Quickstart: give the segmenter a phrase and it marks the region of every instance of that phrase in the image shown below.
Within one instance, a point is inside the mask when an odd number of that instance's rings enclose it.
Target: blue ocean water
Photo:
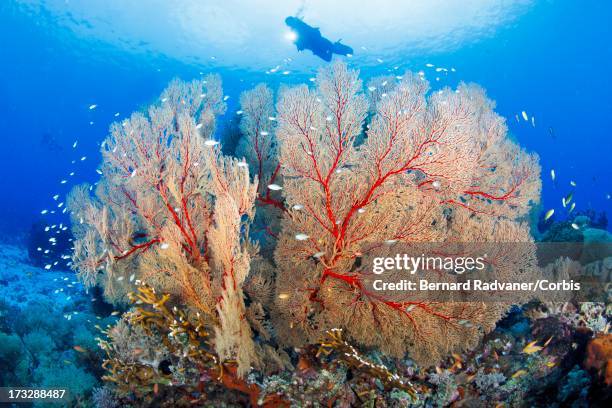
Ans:
[[[266,75],[263,69],[252,69],[250,65],[224,67],[223,62],[211,60],[198,64],[188,63],[156,51],[135,52],[136,45],[120,47],[97,38],[78,36],[52,12],[43,8],[33,11],[19,2],[7,1],[0,6],[0,134],[4,143],[0,151],[1,189],[5,194],[0,206],[0,231],[6,235],[18,235],[40,216],[40,211],[53,205],[52,195],[64,195],[74,183],[96,180],[95,168],[99,162],[98,147],[117,111],[122,118],[153,100],[172,77],[195,78],[202,72],[218,72],[223,76],[225,93],[230,96],[228,113],[235,111],[239,92],[257,82],[302,82],[314,73],[316,66],[326,64],[305,53],[299,54],[289,42],[269,45],[284,50],[285,54],[269,61],[268,69],[289,56],[297,66],[306,59],[310,68],[287,75]],[[559,0],[531,2],[517,17],[481,37],[476,37],[448,51],[422,49],[405,55],[391,55],[390,63],[375,61],[357,66],[365,76],[383,73],[398,65],[400,70],[426,70],[433,87],[456,84],[460,80],[480,83],[497,103],[497,111],[507,118],[510,131],[523,147],[540,154],[544,180],[543,207],[561,209],[561,198],[571,190],[570,181],[575,181],[577,209],[612,210],[609,157],[611,152],[612,103],[610,99],[612,60],[609,19],[612,13],[609,2]],[[439,75],[426,67],[428,63],[457,70]],[[522,110],[535,117],[535,127],[521,118]],[[349,45],[353,34],[334,27]],[[376,50],[362,50],[354,43],[356,58],[361,52],[376,56]],[[256,54],[266,43],[254,43],[249,52]],[[87,26],[96,22],[80,21],[75,18],[74,26]],[[555,169],[557,180],[554,186],[549,173]],[[92,104],[99,105],[94,111],[87,108]],[[78,149],[70,148],[77,139]]]
[[[476,0],[465,2],[465,15],[452,1],[414,2],[414,7],[403,8],[403,2],[387,1],[378,9],[344,0],[332,5],[322,1],[289,1],[278,7],[273,0],[247,6],[239,1],[213,1],[204,6],[199,1],[141,1],[7,0],[0,3],[0,189],[3,199],[0,203],[0,289],[11,295],[0,302],[0,342],[0,360],[21,347],[13,331],[48,355],[35,368],[23,367],[40,386],[57,386],[71,381],[75,391],[90,395],[94,386],[101,384],[96,341],[96,318],[111,325],[117,318],[109,304],[96,305],[100,294],[86,291],[66,267],[70,243],[66,242],[54,257],[60,264],[32,266],[24,247],[46,244],[47,236],[31,234],[53,224],[53,230],[69,229],[69,218],[65,211],[65,196],[74,185],[99,180],[100,145],[113,121],[121,120],[154,102],[173,77],[189,80],[211,73],[221,74],[229,110],[220,120],[219,129],[236,114],[240,93],[263,81],[276,89],[283,84],[308,83],[318,69],[329,64],[306,51],[300,52],[285,37],[284,17],[297,14],[329,36],[355,48],[353,57],[336,57],[361,71],[362,78],[385,74],[401,75],[406,70],[424,72],[434,91],[463,81],[479,83],[497,104],[496,111],[506,118],[511,137],[527,150],[539,153],[544,191],[539,216],[555,208],[553,220],[571,219],[561,201],[572,191],[577,211],[595,216],[612,212],[612,141],[609,134],[612,127],[612,53],[611,36],[612,3],[594,0],[503,1]],[[523,339],[530,328],[526,318],[516,311],[497,331]],[[447,6],[459,14],[457,18],[443,17]],[[562,380],[570,388],[582,380]],[[38,317],[54,315],[56,323]]]

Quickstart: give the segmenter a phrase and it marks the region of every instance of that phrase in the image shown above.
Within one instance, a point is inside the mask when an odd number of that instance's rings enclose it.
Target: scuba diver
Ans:
[[[321,35],[319,28],[312,27],[299,18],[290,16],[285,19],[285,23],[291,28],[296,37],[293,41],[299,51],[307,49],[311,50],[313,54],[328,62],[332,60],[332,54],[345,55],[353,54],[353,49],[350,47],[341,43],[340,40],[334,43]]]

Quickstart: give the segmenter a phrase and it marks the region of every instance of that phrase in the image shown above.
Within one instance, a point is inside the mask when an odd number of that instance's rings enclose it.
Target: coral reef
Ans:
[[[89,197],[88,186],[75,187],[68,199],[76,237],[73,266],[87,287],[103,283],[106,298],[114,302],[126,302],[129,288],[135,281],[143,281],[180,297],[215,323],[216,345],[219,355],[238,359],[240,373],[244,374],[257,360],[250,328],[246,321],[242,285],[249,272],[251,254],[257,249],[248,241],[248,225],[254,214],[253,205],[258,182],[250,183],[248,168],[240,167],[238,160],[221,155],[213,136],[216,116],[225,111],[219,76],[209,76],[202,80],[185,83],[176,80],[163,92],[160,105],[151,107],[146,114],[136,113],[129,119],[112,125],[110,137],[103,142],[102,179],[96,189],[95,197]]]
[[[89,396],[94,386],[99,385],[101,354],[95,340],[96,332],[94,325],[111,323],[114,318],[98,319],[92,312],[91,299],[82,289],[79,283],[69,279],[70,273],[43,269],[30,265],[28,254],[19,247],[0,245],[0,367],[0,386],[43,387],[60,387],[69,389],[68,399],[63,402],[68,406],[87,406]],[[46,406],[38,402],[35,406]]]
[[[92,392],[92,401],[95,407],[96,408],[118,408],[119,404],[114,394],[113,390],[108,387],[104,386],[94,388]]]
[[[120,396],[127,397],[132,393],[141,398],[148,404],[165,404],[165,406],[192,406],[200,401],[211,401],[221,386],[245,395],[252,406],[261,405],[259,387],[240,378],[238,362],[220,358],[211,342],[204,316],[198,312],[193,322],[181,309],[167,305],[170,298],[168,294],[158,295],[152,287],[142,286],[134,293],[130,294],[135,309],[128,313],[114,326],[103,332],[108,336],[107,340],[100,340],[100,344],[107,356],[102,366],[109,372],[103,379],[115,383]],[[160,390],[160,386],[170,386],[174,390],[182,390],[182,394],[177,392],[171,398]],[[266,404],[275,402],[276,395],[265,399]]]
[[[382,398],[382,391],[403,392],[408,400],[416,399],[416,388],[388,369],[384,364],[362,354],[344,340],[340,330],[333,330],[327,333],[327,338],[319,347],[317,352],[306,350],[301,354],[296,370],[286,371],[276,376],[269,376],[259,380],[251,376],[247,380],[238,377],[237,362],[223,359],[216,353],[202,315],[190,316],[176,306],[170,306],[170,296],[157,294],[151,287],[141,286],[136,292],[130,295],[135,308],[124,316],[117,324],[104,331],[107,339],[100,339],[100,345],[107,355],[103,366],[108,372],[103,378],[115,385],[117,394],[125,404],[139,400],[149,405],[190,406],[200,403],[221,403],[229,400],[243,404],[249,403],[253,406],[286,406],[299,400],[314,402],[325,398],[331,401],[342,399],[342,387],[348,387],[345,392],[350,390],[350,383],[346,377],[348,369],[362,380],[356,384],[360,397]],[[235,393],[232,397],[227,396],[230,390]],[[316,363],[317,357],[321,357],[321,363]],[[315,364],[323,364],[315,370]],[[330,390],[332,383],[335,388]]]
[[[277,268],[276,307],[281,316],[277,320],[278,331],[288,344],[297,345],[316,341],[322,330],[337,327],[345,329],[347,337],[399,357],[407,351],[421,364],[433,364],[446,354],[475,346],[483,334],[491,330],[508,307],[500,303],[416,302],[407,297],[393,298],[367,290],[368,271],[359,265],[369,265],[381,246],[403,243],[439,242],[442,253],[446,242],[532,242],[527,224],[520,221],[539,200],[540,184],[538,158],[525,152],[507,138],[503,120],[493,112],[494,105],[476,85],[461,84],[455,92],[448,88],[428,96],[428,82],[408,72],[381,94],[373,92],[369,101],[362,91],[358,73],[341,64],[333,64],[330,68],[321,70],[316,79],[317,89],[300,86],[283,90],[277,103],[281,169],[288,212],[284,216],[275,254]],[[516,255],[515,264],[526,264],[532,259],[528,252]],[[518,274],[519,266],[496,272],[510,276]],[[363,135],[362,130],[367,116],[371,121]],[[469,327],[458,323],[470,321]]]
[[[405,382],[396,374],[389,371],[389,369],[382,364],[378,364],[368,361],[361,356],[352,345],[348,344],[342,337],[342,330],[338,329],[332,329],[326,333],[327,338],[321,344],[318,354],[322,353],[329,356],[333,351],[338,354],[337,359],[350,367],[357,368],[363,371],[368,375],[381,381],[385,388],[389,390],[396,389],[406,392],[413,397],[417,397],[415,389],[409,382]]]
[[[410,360],[392,360],[373,352],[363,353],[343,339],[341,330],[331,330],[319,347],[294,350],[292,360],[296,361],[295,369],[286,369],[274,375],[263,375],[253,372],[245,379],[238,378],[234,361],[222,361],[215,352],[200,316],[189,316],[176,306],[171,306],[172,300],[168,295],[157,294],[149,287],[143,286],[132,296],[135,308],[113,327],[105,331],[109,338],[100,342],[108,354],[104,365],[108,371],[106,379],[116,386],[115,392],[121,404],[143,403],[147,405],[190,406],[198,405],[309,406],[329,404],[343,406],[444,406],[454,403],[482,405],[483,401],[520,405],[531,402],[537,406],[549,404],[571,404],[587,407],[587,401],[605,400],[611,396],[593,385],[597,382],[584,370],[593,369],[596,376],[605,373],[606,356],[600,353],[606,348],[587,346],[588,336],[578,327],[552,316],[529,323],[520,309],[515,309],[477,349],[465,354],[454,354],[433,369],[418,367]]]
[[[280,217],[285,209],[280,193],[269,187],[282,185],[280,174],[281,167],[278,155],[278,147],[274,129],[277,120],[274,116],[274,103],[272,90],[264,84],[259,84],[254,89],[243,92],[240,99],[242,115],[240,123],[241,135],[236,153],[236,157],[244,157],[245,162],[253,172],[253,177],[259,180],[256,204],[258,205],[252,231],[252,236],[260,245],[262,255],[269,259],[271,258],[276,242],[277,235],[280,228]]]
[[[225,111],[220,78],[214,75],[188,83],[174,80],[151,108],[114,125],[102,146],[101,181],[73,189],[68,201],[75,239],[72,266],[86,288],[102,287],[105,299],[126,311],[118,321],[101,329],[105,387],[86,390],[98,406],[443,406],[457,403],[476,407],[484,401],[516,405],[523,400],[579,403],[592,395],[590,367],[599,374],[604,366],[584,363],[590,336],[609,330],[609,311],[601,304],[579,305],[566,297],[514,308],[531,300],[531,294],[517,295],[512,302],[438,301],[369,290],[371,259],[417,244],[433,242],[440,253],[452,253],[457,244],[491,244],[487,253],[498,277],[520,282],[542,272],[569,277],[574,263],[561,259],[540,271],[529,223],[540,197],[540,168],[537,159],[509,139],[504,121],[482,89],[470,83],[432,93],[423,77],[408,72],[399,79],[373,78],[364,94],[358,73],[339,62],[319,71],[313,86],[282,87],[277,97],[264,83],[241,94],[239,114],[225,130],[229,146],[224,150],[215,138],[216,117]],[[603,362],[598,342],[590,345],[591,361]],[[562,378],[565,391],[553,397],[549,390]],[[28,341],[42,347],[34,331]],[[510,252],[499,243],[519,244]],[[75,332],[85,342],[90,332]],[[17,344],[9,334],[7,344]]]

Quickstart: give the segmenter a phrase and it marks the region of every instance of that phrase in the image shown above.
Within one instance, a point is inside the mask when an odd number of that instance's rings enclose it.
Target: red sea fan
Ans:
[[[433,363],[447,352],[474,346],[483,334],[491,330],[507,308],[507,304],[474,302],[418,302],[405,295],[400,299],[369,290],[366,285],[367,272],[356,261],[366,262],[372,251],[385,243],[464,242],[531,242],[528,227],[520,221],[539,199],[540,183],[537,157],[526,153],[507,138],[503,119],[493,112],[493,104],[479,87],[461,84],[456,91],[445,89],[429,95],[426,80],[408,73],[393,86],[384,81],[386,92],[372,92],[373,99],[368,103],[357,73],[340,62],[319,72],[316,89],[300,86],[284,90],[277,104],[281,170],[288,211],[284,217],[275,255],[278,268],[276,304],[278,331],[286,342],[296,345],[315,341],[322,330],[340,326],[355,341],[401,356],[407,351],[421,364]],[[499,271],[510,277],[521,269],[517,266]],[[517,263],[531,261],[530,256],[516,258]]]

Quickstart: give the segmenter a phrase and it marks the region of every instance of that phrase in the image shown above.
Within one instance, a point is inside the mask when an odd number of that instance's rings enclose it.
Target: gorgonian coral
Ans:
[[[508,278],[518,278],[535,258],[525,214],[539,199],[540,184],[538,159],[509,140],[503,119],[493,112],[494,105],[476,85],[461,84],[456,91],[445,89],[432,94],[425,79],[407,72],[399,82],[390,78],[373,79],[366,97],[357,72],[338,62],[318,72],[315,89],[304,85],[281,89],[275,109],[272,91],[263,84],[241,95],[240,160],[222,155],[214,138],[215,116],[225,111],[219,77],[211,76],[188,84],[175,80],[150,109],[113,126],[103,145],[102,177],[92,198],[86,185],[73,190],[69,202],[76,239],[72,264],[86,285],[102,284],[109,301],[123,302],[137,280],[176,297],[205,317],[214,334],[214,350],[222,360],[238,360],[238,375],[243,375],[265,354],[281,362],[272,347],[254,342],[254,334],[273,345],[302,345],[318,343],[326,330],[341,329],[346,340],[375,347],[398,357],[407,352],[421,364],[433,363],[450,351],[473,347],[483,334],[492,329],[509,303],[423,300],[373,291],[368,287],[370,258],[392,250],[391,244],[436,243],[441,250],[456,243],[522,242],[521,250],[491,249],[489,261],[502,265],[496,272]],[[262,242],[262,255],[250,239]]]
[[[507,138],[503,119],[494,113],[493,104],[477,86],[461,84],[456,91],[445,89],[429,95],[426,80],[409,73],[383,93],[374,93],[370,103],[364,93],[357,73],[338,63],[318,73],[315,90],[303,85],[283,90],[277,104],[281,170],[288,212],[284,216],[275,256],[277,266],[276,309],[282,317],[278,319],[279,331],[290,344],[314,341],[322,329],[342,327],[347,335],[363,344],[378,347],[399,357],[407,351],[421,363],[432,363],[449,351],[474,346],[482,334],[492,329],[508,306],[500,303],[411,301],[409,295],[398,300],[366,288],[368,257],[385,243],[462,242],[531,242],[527,225],[520,220],[539,199],[540,183],[537,158],[525,152]],[[533,250],[525,254],[517,253],[513,263],[506,260],[503,274],[518,275],[522,265],[533,260]],[[376,110],[368,113],[368,105]]]
[[[221,155],[217,143],[211,137],[214,132],[215,116],[225,111],[219,76],[209,76],[204,80],[187,83],[174,80],[162,95],[160,103],[151,106],[146,113],[136,113],[121,123],[112,124],[110,136],[104,141],[102,149],[103,161],[100,171],[102,178],[98,184],[93,198],[89,197],[87,186],[76,187],[69,199],[76,240],[73,258],[75,268],[86,285],[103,284],[106,296],[112,301],[123,301],[135,281],[145,281],[153,286],[177,295],[200,313],[207,315],[217,334],[218,353],[224,358],[238,358],[243,373],[256,359],[250,329],[245,319],[242,285],[249,271],[251,246],[247,237],[249,223],[253,216],[257,182],[250,182],[248,168],[239,166],[238,160]]]

